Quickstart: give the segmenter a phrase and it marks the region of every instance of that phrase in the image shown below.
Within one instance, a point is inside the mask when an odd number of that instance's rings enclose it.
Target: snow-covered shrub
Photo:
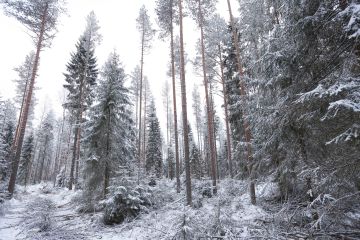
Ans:
[[[200,198],[200,196],[204,198],[210,198],[213,196],[212,189],[212,183],[209,181],[201,181],[195,180],[193,181],[194,187],[194,195],[198,195]]]
[[[142,210],[147,211],[147,207],[151,205],[150,197],[149,199],[150,194],[146,188],[139,186],[134,189],[123,187],[125,186],[116,187],[113,191],[112,197],[104,202],[105,204],[105,209],[103,219],[104,223],[108,225],[115,224],[120,224],[126,220],[128,221],[136,217]]]
[[[45,194],[49,194],[51,193],[53,188],[52,187],[51,185],[44,183],[40,185],[40,191]]]
[[[156,186],[150,188],[149,190],[151,190],[151,194],[149,196],[151,200],[152,206],[152,207],[156,209],[160,208],[164,206],[164,203],[169,203],[175,201],[174,197],[176,193],[175,189],[176,189],[174,180],[173,182],[167,179],[161,179]]]
[[[38,198],[28,204],[26,208],[26,211],[23,216],[25,225],[26,228],[34,232],[44,232],[50,230],[53,221],[52,217],[54,213],[55,206],[53,202],[48,199],[40,198]]]

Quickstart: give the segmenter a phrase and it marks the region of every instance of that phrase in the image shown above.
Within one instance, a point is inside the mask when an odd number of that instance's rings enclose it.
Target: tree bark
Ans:
[[[43,39],[44,39],[46,20],[48,12],[48,3],[46,3],[42,17],[40,30],[39,35],[34,63],[30,83],[28,94],[27,93],[23,114],[21,114],[19,118],[20,120],[18,126],[20,126],[19,133],[19,137],[14,147],[14,153],[13,151],[14,156],[12,164],[12,169],[8,186],[8,190],[11,195],[14,193],[16,180],[20,159],[23,142],[26,128],[31,101],[37,72],[39,63],[40,56],[40,52],[42,48]]]
[[[143,144],[142,148],[143,158],[143,166],[147,165],[146,164],[146,127],[147,115],[146,117],[147,111],[147,87],[148,87],[146,83],[147,83],[145,80],[144,85],[144,113],[143,134]]]
[[[254,173],[252,168],[253,166],[253,160],[251,142],[251,133],[249,124],[246,118],[246,110],[244,107],[243,112],[243,118],[244,122],[243,125],[245,134],[245,139],[247,147],[247,151],[246,156],[248,163],[249,174],[249,178],[250,182],[249,187],[251,202],[254,206],[256,203],[256,195],[255,188]],[[240,81],[240,94],[242,97],[246,105],[246,97],[247,95],[243,78],[244,72],[241,64],[240,51],[238,36],[236,32],[235,22],[234,21],[231,8],[230,0],[227,0],[231,26],[232,28],[233,37],[236,53],[237,67],[237,71],[239,75]]]
[[[71,190],[74,182],[74,174],[75,164],[77,152],[77,142],[79,130],[78,129],[79,122],[77,119],[76,126],[74,132],[74,139],[72,152],[72,158],[70,170],[70,179],[68,189]]]
[[[225,123],[226,128],[227,146],[227,156],[229,171],[231,179],[232,178],[234,177],[233,172],[232,162],[231,143],[230,126],[229,122],[228,103],[228,98],[225,83],[224,70],[224,66],[222,56],[221,49],[220,45],[218,46],[219,50],[220,67],[221,73],[221,79],[223,91],[224,99],[224,103]]]
[[[183,28],[183,17],[182,0],[179,0],[178,3],[180,19],[180,54],[181,76],[181,86],[182,108],[183,127],[184,141],[184,152],[185,162],[186,184],[186,193],[187,205],[192,206],[192,197],[190,169],[189,148],[189,144],[188,133],[189,129],[186,127],[188,123],[187,114],[187,103],[186,90],[185,67],[184,51]]]
[[[173,22],[173,15],[171,10],[171,60],[172,80],[172,84],[173,104],[173,108],[174,124],[174,128],[175,148],[175,155],[176,175],[176,185],[177,193],[180,193],[181,184],[180,183],[180,171],[179,152],[178,131],[177,109],[176,90],[175,68],[174,44]],[[172,7],[173,0],[171,0],[171,5]]]
[[[201,40],[200,38],[201,43],[201,47],[202,63],[203,73],[205,92],[205,96],[207,113],[209,142],[210,153],[211,167],[212,183],[213,189],[213,193],[216,194],[217,192],[217,177],[216,156],[214,136],[214,128],[213,113],[211,103],[210,101],[208,81],[206,72],[205,53],[204,37],[203,24],[203,17],[201,5],[201,1],[199,0],[198,1],[198,7],[200,22]]]

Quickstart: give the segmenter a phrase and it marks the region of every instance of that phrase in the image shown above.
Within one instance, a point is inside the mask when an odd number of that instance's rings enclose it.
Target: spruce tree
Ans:
[[[191,172],[194,178],[199,179],[201,178],[201,163],[200,165],[201,159],[201,155],[199,150],[196,144],[195,145],[193,134],[190,125],[188,125],[189,131],[189,136],[190,154],[190,160]]]
[[[67,103],[66,101],[65,106],[70,112],[75,121],[72,159],[71,163],[69,189],[72,189],[72,186],[75,182],[75,178],[74,174],[76,161],[79,159],[78,146],[81,125],[83,121],[83,112],[87,110],[91,105],[94,97],[93,90],[98,74],[96,59],[94,56],[94,50],[86,51],[87,42],[86,37],[82,36],[76,46],[76,52],[71,55],[71,59],[67,66],[67,72],[65,75],[65,79],[67,83],[64,87],[68,90]]]
[[[172,146],[169,146],[168,150],[167,151],[167,161],[166,161],[168,164],[168,177],[172,180],[174,179],[175,175],[175,156],[174,152],[172,148]]]
[[[97,90],[98,94],[95,106],[91,108],[89,121],[86,125],[86,134],[85,141],[87,145],[87,159],[84,172],[85,182],[85,194],[90,194],[95,198],[101,195],[106,196],[110,182],[110,177],[121,167],[128,167],[134,159],[135,148],[134,137],[134,133],[130,99],[130,92],[124,85],[126,75],[123,68],[117,53],[113,52],[109,57],[101,73],[101,79]]]
[[[34,137],[32,131],[26,138],[23,146],[22,153],[22,157],[20,163],[18,175],[17,179],[19,183],[25,186],[27,186],[29,180],[31,167],[31,160],[33,156],[34,152]]]
[[[148,117],[148,137],[146,149],[146,171],[148,175],[154,175],[158,178],[160,178],[162,174],[162,148],[161,133],[160,124],[156,114],[156,110],[154,100],[151,100],[150,107]]]
[[[15,127],[14,122],[10,121],[8,121],[4,129],[0,134],[0,179],[5,180],[9,175],[10,163],[10,159],[13,142],[15,131]]]

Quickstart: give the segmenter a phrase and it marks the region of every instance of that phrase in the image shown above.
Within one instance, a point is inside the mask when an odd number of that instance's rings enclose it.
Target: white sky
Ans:
[[[41,89],[35,92],[38,101],[35,117],[39,117],[45,105],[52,108],[58,114],[62,113],[61,100],[63,93],[64,75],[66,65],[70,58],[70,53],[75,50],[75,44],[84,30],[86,23],[86,17],[91,11],[95,12],[101,27],[100,32],[103,36],[103,42],[95,49],[99,68],[101,68],[111,51],[115,48],[119,54],[125,68],[126,73],[130,74],[134,68],[140,61],[140,37],[136,27],[136,20],[140,8],[144,3],[153,21],[153,27],[158,28],[155,21],[156,15],[154,11],[156,0],[67,0],[67,14],[61,17],[58,27],[58,32],[50,48],[46,48],[41,54],[40,67],[35,85]],[[15,94],[15,87],[12,81],[17,78],[16,72],[12,70],[23,63],[27,54],[35,48],[24,27],[13,18],[6,17],[0,8],[0,31],[3,35],[0,39],[0,95],[6,98],[12,98]],[[169,54],[168,44],[155,38],[152,49],[145,59],[144,74],[148,76],[152,92],[156,100],[157,109],[160,120],[164,127],[165,115],[161,100],[161,92],[164,81],[168,78],[166,74],[168,68]],[[189,59],[193,58],[196,39],[200,36],[194,24],[190,19],[185,19],[184,33],[185,41],[185,50],[189,55]],[[194,77],[192,65],[188,63],[187,68],[188,114],[192,116],[191,103],[191,93],[194,83],[201,85],[202,78]],[[226,0],[219,0],[218,11],[224,18],[228,19]],[[235,12],[237,1],[232,0],[233,10]],[[200,91],[204,91],[200,85]]]

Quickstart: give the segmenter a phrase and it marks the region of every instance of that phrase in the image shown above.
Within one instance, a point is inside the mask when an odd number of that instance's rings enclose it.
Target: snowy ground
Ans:
[[[3,212],[0,216],[0,240],[23,239],[55,240],[62,239],[104,239],[108,240],[123,239],[181,239],[185,234],[187,239],[201,238],[205,239],[249,239],[249,236],[265,236],[267,231],[261,224],[270,216],[260,207],[250,205],[245,183],[227,181],[225,185],[221,182],[218,197],[198,199],[194,189],[194,202],[197,208],[190,208],[184,207],[184,193],[177,194],[174,189],[174,183],[164,180],[158,192],[164,195],[156,208],[152,208],[146,213],[142,213],[133,221],[113,226],[107,226],[102,223],[102,213],[81,214],[76,211],[77,207],[71,199],[77,194],[66,189],[55,189],[49,186],[37,185],[29,187],[25,192],[20,188],[14,198],[6,202]],[[221,237],[226,234],[226,238]]]

